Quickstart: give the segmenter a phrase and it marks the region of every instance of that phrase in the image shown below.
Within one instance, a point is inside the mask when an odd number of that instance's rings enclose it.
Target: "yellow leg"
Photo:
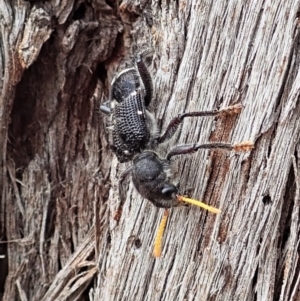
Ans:
[[[162,239],[166,225],[169,213],[167,209],[165,209],[164,214],[159,226],[156,236],[154,244],[154,247],[153,256],[157,258],[157,257],[161,257],[162,249]]]

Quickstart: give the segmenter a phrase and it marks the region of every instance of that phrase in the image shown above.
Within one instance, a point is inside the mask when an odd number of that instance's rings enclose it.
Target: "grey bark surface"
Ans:
[[[0,214],[0,295],[3,300],[163,300],[180,300],[241,301],[268,300],[293,301],[300,300],[299,221],[300,173],[300,70],[299,1],[291,0],[240,1],[236,0],[220,1],[122,1],[54,0],[44,1],[0,0],[0,155],[1,163],[0,186],[1,191]],[[119,223],[113,219],[119,201],[117,189],[119,175],[129,164],[119,164],[109,148],[106,129],[107,119],[98,112],[99,105],[107,99],[111,80],[117,72],[130,65],[135,51],[152,50],[151,73],[153,77],[155,95],[150,107],[164,127],[171,118],[182,112],[221,108],[241,102],[243,111],[235,117],[186,119],[176,136],[159,150],[162,157],[172,145],[194,142],[238,142],[249,140],[255,141],[255,149],[248,153],[236,154],[231,152],[202,150],[190,156],[182,156],[172,162],[174,179],[194,197],[221,209],[222,213],[216,216],[191,206],[172,209],[165,233],[162,258],[156,259],[152,256],[154,237],[163,212],[141,197],[129,183],[126,202]]]

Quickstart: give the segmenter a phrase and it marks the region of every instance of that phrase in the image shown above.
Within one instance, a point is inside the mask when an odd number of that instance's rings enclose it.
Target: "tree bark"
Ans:
[[[268,300],[293,301],[300,300],[299,228],[300,224],[300,121],[300,70],[299,1],[236,1],[139,1],[126,0],[118,4],[113,1],[63,0],[38,1],[0,0],[0,157],[1,161],[0,244],[0,295],[3,300],[208,300],[213,301]],[[255,150],[240,155],[230,152],[201,150],[191,156],[182,156],[172,163],[174,181],[179,181],[181,189],[190,191],[192,196],[222,210],[221,214],[216,216],[191,206],[173,208],[165,231],[162,257],[156,260],[152,255],[154,237],[163,212],[141,197],[129,183],[126,202],[119,222],[112,218],[119,204],[118,177],[129,164],[119,164],[109,148],[106,117],[99,114],[98,107],[107,99],[111,80],[117,72],[132,64],[133,53],[152,50],[150,70],[154,81],[154,97],[149,109],[155,114],[163,129],[171,118],[182,112],[208,110],[224,107],[241,102],[244,108],[239,115],[219,118],[187,118],[173,139],[157,151],[163,156],[172,146],[192,142],[238,142],[249,140],[255,141]]]

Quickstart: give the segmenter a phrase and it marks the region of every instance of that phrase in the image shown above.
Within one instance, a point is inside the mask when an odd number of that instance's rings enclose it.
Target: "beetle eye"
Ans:
[[[161,192],[163,195],[171,197],[173,193],[177,193],[178,191],[178,189],[173,185],[168,184],[164,184],[164,186],[161,191]]]

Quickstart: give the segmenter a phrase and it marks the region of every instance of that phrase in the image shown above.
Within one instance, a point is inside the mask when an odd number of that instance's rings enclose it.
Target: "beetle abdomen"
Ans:
[[[145,147],[148,143],[150,139],[150,134],[147,123],[144,106],[144,100],[140,89],[137,89],[130,94],[126,99],[119,103],[115,103],[113,119],[115,123],[114,125],[113,140],[113,149],[117,156],[120,162],[125,162],[131,160],[133,156],[137,153],[141,152]]]

